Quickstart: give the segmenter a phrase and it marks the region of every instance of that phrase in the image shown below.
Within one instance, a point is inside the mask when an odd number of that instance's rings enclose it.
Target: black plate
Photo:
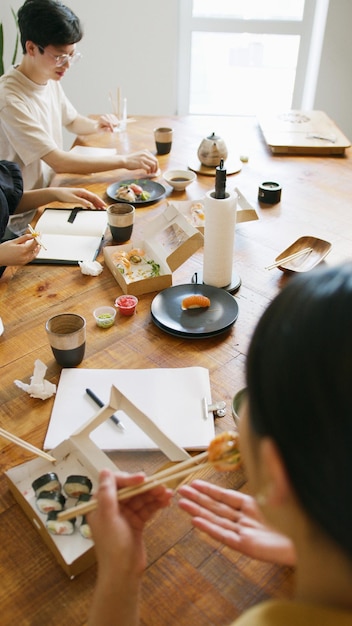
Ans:
[[[121,181],[112,184],[108,187],[106,192],[109,198],[116,202],[128,203],[137,206],[145,205],[157,202],[159,200],[165,195],[166,191],[165,187],[159,183],[148,179],[130,179]],[[132,184],[130,183],[135,183],[141,186],[143,190],[149,192],[150,196],[149,200],[135,200],[133,203],[128,200],[121,199],[116,197],[116,193],[119,187],[122,186]]]
[[[167,288],[156,295],[151,304],[151,313],[153,321],[160,329],[170,334],[187,338],[204,338],[211,337],[226,331],[234,324],[238,316],[238,306],[236,300],[226,290],[201,284],[196,285],[186,284]],[[207,296],[211,302],[210,307],[185,310],[182,310],[181,305],[184,298],[194,294],[201,294]]]

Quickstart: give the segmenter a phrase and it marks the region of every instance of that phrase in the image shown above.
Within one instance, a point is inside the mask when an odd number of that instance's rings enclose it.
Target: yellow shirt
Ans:
[[[340,610],[336,608],[318,605],[312,605],[303,603],[286,601],[277,601],[273,600],[255,606],[247,611],[239,618],[234,622],[232,626],[352,626],[352,611],[344,610]]]

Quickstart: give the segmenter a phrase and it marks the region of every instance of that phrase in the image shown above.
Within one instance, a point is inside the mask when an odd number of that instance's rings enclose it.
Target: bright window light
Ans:
[[[271,110],[285,110],[291,107],[295,79],[300,37],[293,35],[269,35],[203,32],[193,32],[190,77],[190,114],[254,115]]]

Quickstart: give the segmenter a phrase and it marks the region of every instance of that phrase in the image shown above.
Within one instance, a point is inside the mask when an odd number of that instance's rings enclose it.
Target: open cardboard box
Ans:
[[[184,201],[175,201],[171,200],[170,203],[183,215],[184,215],[189,223],[196,228],[204,235],[205,218],[204,213],[204,199],[193,201],[188,200]],[[257,220],[259,219],[258,215],[256,211],[243,194],[238,187],[234,187],[234,191],[237,196],[236,225],[242,223]],[[197,213],[199,210],[199,216]]]
[[[109,403],[103,407],[81,428],[52,450],[51,454],[57,461],[51,462],[40,457],[5,471],[9,487],[17,501],[61,566],[71,579],[92,565],[95,561],[94,545],[92,540],[81,537],[79,530],[80,520],[76,520],[76,528],[72,535],[51,535],[45,525],[46,516],[37,509],[35,496],[32,486],[32,482],[39,477],[49,472],[55,472],[63,485],[68,475],[76,474],[88,476],[93,484],[93,492],[96,487],[100,469],[108,467],[116,471],[117,467],[102,450],[97,447],[89,437],[90,433],[113,414],[117,410],[123,410],[130,417],[148,434],[171,461],[180,461],[188,458],[189,454],[175,443],[145,414],[114,386],[112,386]],[[68,499],[66,509],[74,506],[75,500]]]
[[[125,245],[113,246],[108,246],[103,249],[105,261],[113,275],[125,294],[138,295],[164,289],[172,285],[172,273],[203,245],[203,235],[189,223],[185,216],[180,213],[176,207],[171,204],[166,207],[163,213],[148,224],[145,230],[143,240]],[[146,260],[154,262],[160,266],[160,273],[156,276],[145,275],[149,265],[145,263],[139,264],[131,264],[130,274],[125,269],[122,274],[116,263],[116,253],[123,251],[127,252],[135,248],[142,249]]]

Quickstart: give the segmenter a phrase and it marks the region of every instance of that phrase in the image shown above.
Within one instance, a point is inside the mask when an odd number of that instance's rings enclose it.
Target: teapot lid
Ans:
[[[216,141],[221,138],[214,132],[211,132],[213,133],[205,138],[212,141]]]

